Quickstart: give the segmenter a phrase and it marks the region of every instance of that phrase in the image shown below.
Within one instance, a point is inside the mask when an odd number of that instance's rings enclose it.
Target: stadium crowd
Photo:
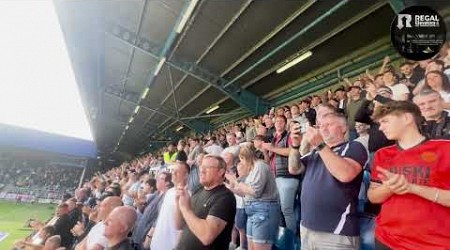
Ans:
[[[75,190],[79,183],[79,180],[82,172],[82,168],[68,167],[53,165],[36,166],[25,162],[22,164],[0,164],[0,184],[18,187],[45,188],[50,189],[58,189],[71,190]]]
[[[406,61],[396,68],[386,56],[379,73],[372,75],[368,72],[334,90],[305,98],[295,103],[274,109],[262,116],[246,119],[219,129],[207,135],[183,139],[162,149],[157,153],[145,155],[102,174],[97,174],[57,207],[55,218],[47,223],[32,222],[32,226],[39,231],[34,238],[18,242],[16,247],[31,246],[49,250],[47,242],[70,249],[150,249],[154,250],[211,249],[294,249],[301,245],[301,249],[388,249],[429,250],[450,249],[450,114],[449,56],[445,47],[436,59],[417,62]]]

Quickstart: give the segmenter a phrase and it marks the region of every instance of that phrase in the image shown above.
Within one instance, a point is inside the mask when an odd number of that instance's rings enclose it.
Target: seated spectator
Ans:
[[[240,151],[239,157],[241,162],[239,168],[248,173],[244,182],[239,181],[235,176],[227,174],[226,177],[230,183],[229,187],[236,195],[244,196],[245,206],[244,204],[246,214],[248,217],[246,231],[249,249],[270,249],[277,239],[279,223],[281,214],[280,208],[278,191],[274,176],[271,173],[270,167],[264,162],[255,158],[255,151],[253,147],[243,147]]]
[[[226,166],[224,160],[220,157],[207,154],[204,158],[200,167],[200,183],[204,187],[195,193],[190,197],[186,187],[178,187],[177,192],[177,208],[176,219],[177,228],[182,230],[180,240],[176,248],[177,250],[190,249],[194,250],[203,249],[226,250],[231,239],[231,233],[236,211],[236,203],[233,193],[226,188],[223,183]]]
[[[376,238],[376,249],[403,249],[412,250],[419,249],[423,250],[450,249],[450,224],[445,222],[450,216],[450,153],[450,140],[428,140],[421,134],[419,129],[422,119],[419,108],[411,102],[391,102],[376,109],[373,118],[380,122],[380,128],[388,139],[395,140],[397,145],[383,148],[375,153],[368,197],[374,203],[382,203],[382,209],[376,220],[375,234]]]
[[[176,205],[176,186],[186,186],[188,174],[190,169],[187,164],[182,162],[178,162],[175,167],[173,174],[173,182],[175,186],[169,189],[166,194],[160,210],[153,235],[147,235],[146,239],[144,243],[144,247],[148,246],[150,241],[150,249],[167,250],[173,250],[176,246],[180,232],[180,231],[176,229],[175,213]]]
[[[120,206],[112,210],[105,221],[105,225],[104,234],[108,241],[108,249],[115,250],[131,250],[133,249],[129,240],[128,235],[134,227],[136,220],[137,216],[135,211],[133,208],[125,206]]]
[[[421,114],[425,119],[425,123],[421,127],[422,134],[429,138],[450,138],[450,113],[444,110],[444,101],[441,96],[438,92],[431,89],[426,88],[421,91],[413,99],[415,104],[420,108]]]
[[[300,159],[299,149],[301,138],[299,124],[294,125],[291,131],[292,146],[289,157],[289,171],[293,174],[304,173],[301,200],[301,243],[303,249],[323,249],[327,248],[334,249],[359,249],[359,221],[357,213],[358,196],[362,179],[362,170],[368,159],[367,152],[361,144],[355,141],[347,142],[345,138],[347,131],[347,121],[345,117],[334,112],[317,121],[319,129],[311,128],[303,135],[314,148],[312,152]],[[321,198],[317,199],[319,193]]]
[[[96,223],[88,232],[84,224],[80,223],[78,224],[71,230],[74,235],[79,236],[86,234],[86,236],[76,245],[75,250],[99,250],[107,248],[107,240],[103,234],[105,229],[105,224],[104,222],[113,209],[117,207],[122,206],[123,204],[120,198],[115,196],[111,196],[104,199],[98,206],[96,210],[98,223]]]

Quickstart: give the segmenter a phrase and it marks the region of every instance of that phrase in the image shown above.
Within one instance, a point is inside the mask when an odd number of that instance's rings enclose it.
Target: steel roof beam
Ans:
[[[255,114],[260,114],[265,112],[268,107],[268,102],[262,98],[247,90],[240,88],[238,84],[234,84],[230,85],[225,79],[210,72],[194,63],[184,62],[176,62],[173,60],[167,60],[163,63],[176,69],[192,77],[217,89],[225,95],[229,97],[239,104]],[[106,32],[110,35],[114,37],[123,43],[135,48],[148,55],[156,59],[160,57],[156,55],[148,48],[144,48],[141,43],[135,44],[111,32]],[[124,27],[122,30],[126,30]]]

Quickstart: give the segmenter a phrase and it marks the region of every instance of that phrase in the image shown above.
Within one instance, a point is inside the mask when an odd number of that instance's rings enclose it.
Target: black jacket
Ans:
[[[425,121],[423,125],[421,127],[422,134],[426,136],[427,138],[438,139],[450,139],[450,115],[447,111],[443,111],[441,115],[441,118],[437,121]]]
[[[394,142],[387,139],[383,132],[379,130],[379,124],[373,121],[371,117],[373,113],[373,106],[372,101],[364,100],[360,108],[357,112],[355,116],[355,121],[358,122],[368,124],[370,125],[369,134],[369,152],[374,152],[383,147],[388,146],[394,144]]]

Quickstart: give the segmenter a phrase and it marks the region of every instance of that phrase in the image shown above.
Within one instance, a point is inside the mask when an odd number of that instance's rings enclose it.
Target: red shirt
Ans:
[[[410,250],[439,250],[450,249],[450,208],[446,207],[412,194],[398,195],[394,194],[383,203],[381,211],[376,220],[376,224],[375,235],[378,240],[393,249]],[[406,150],[402,150],[399,146],[395,145],[383,148],[376,152],[373,164],[372,180],[378,181],[378,168],[384,168],[394,173],[400,173],[404,175],[410,183],[437,188],[445,190],[450,190],[450,140],[428,140],[415,147]]]

